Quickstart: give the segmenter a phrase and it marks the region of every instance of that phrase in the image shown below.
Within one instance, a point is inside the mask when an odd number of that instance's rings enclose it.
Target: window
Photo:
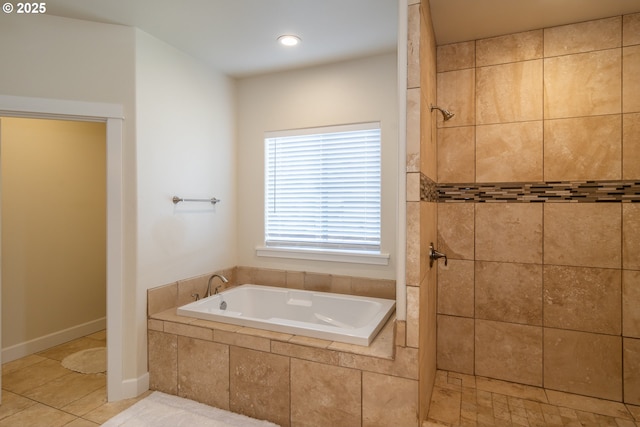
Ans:
[[[270,132],[265,135],[265,247],[270,248],[351,252],[365,254],[380,254],[380,220],[381,192],[380,123],[361,124],[278,132]]]

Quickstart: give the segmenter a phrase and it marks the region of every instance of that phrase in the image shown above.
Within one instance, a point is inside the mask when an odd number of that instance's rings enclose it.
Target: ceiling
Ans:
[[[221,72],[237,77],[342,60],[356,56],[366,56],[395,50],[397,46],[397,0],[47,0],[47,14],[110,23],[134,26],[200,59]],[[277,37],[283,34],[296,34],[303,40],[300,45],[287,49],[276,42]]]
[[[430,0],[433,24],[438,45],[490,37],[596,19],[640,12],[640,0]]]
[[[200,59],[217,70],[234,77],[240,77],[330,62],[393,51],[396,47],[398,20],[398,0],[47,0],[47,14],[100,22],[134,26]],[[640,12],[640,0],[430,0],[437,44],[446,44],[636,12]],[[302,43],[294,48],[284,48],[276,43],[277,37],[283,34],[295,34],[301,37]]]

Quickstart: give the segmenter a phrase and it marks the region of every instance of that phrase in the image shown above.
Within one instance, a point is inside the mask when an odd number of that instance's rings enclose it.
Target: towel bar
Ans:
[[[172,200],[174,204],[178,204],[180,202],[208,202],[214,205],[221,201],[221,200],[214,197],[213,197],[209,199],[195,199],[181,198],[177,196],[173,196]]]

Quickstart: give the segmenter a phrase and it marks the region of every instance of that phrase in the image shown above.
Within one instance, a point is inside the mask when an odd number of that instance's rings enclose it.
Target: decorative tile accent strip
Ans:
[[[438,187],[436,182],[435,182],[425,175],[421,173],[420,176],[420,189],[421,201],[434,202],[438,202]]]
[[[547,202],[640,202],[640,180],[622,180],[618,181],[583,181],[512,183],[451,183],[437,184],[437,202],[516,202],[532,203]],[[428,201],[433,197],[423,185],[422,189],[421,200]]]

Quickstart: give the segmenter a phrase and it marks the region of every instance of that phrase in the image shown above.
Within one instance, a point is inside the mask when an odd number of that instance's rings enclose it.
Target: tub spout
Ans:
[[[207,290],[204,296],[204,297],[208,297],[212,295],[211,288],[211,284],[213,279],[217,277],[220,278],[223,283],[228,283],[228,279],[222,275],[220,274],[213,274],[209,279],[208,281]],[[215,288],[214,293],[217,294],[220,286],[219,286]]]

